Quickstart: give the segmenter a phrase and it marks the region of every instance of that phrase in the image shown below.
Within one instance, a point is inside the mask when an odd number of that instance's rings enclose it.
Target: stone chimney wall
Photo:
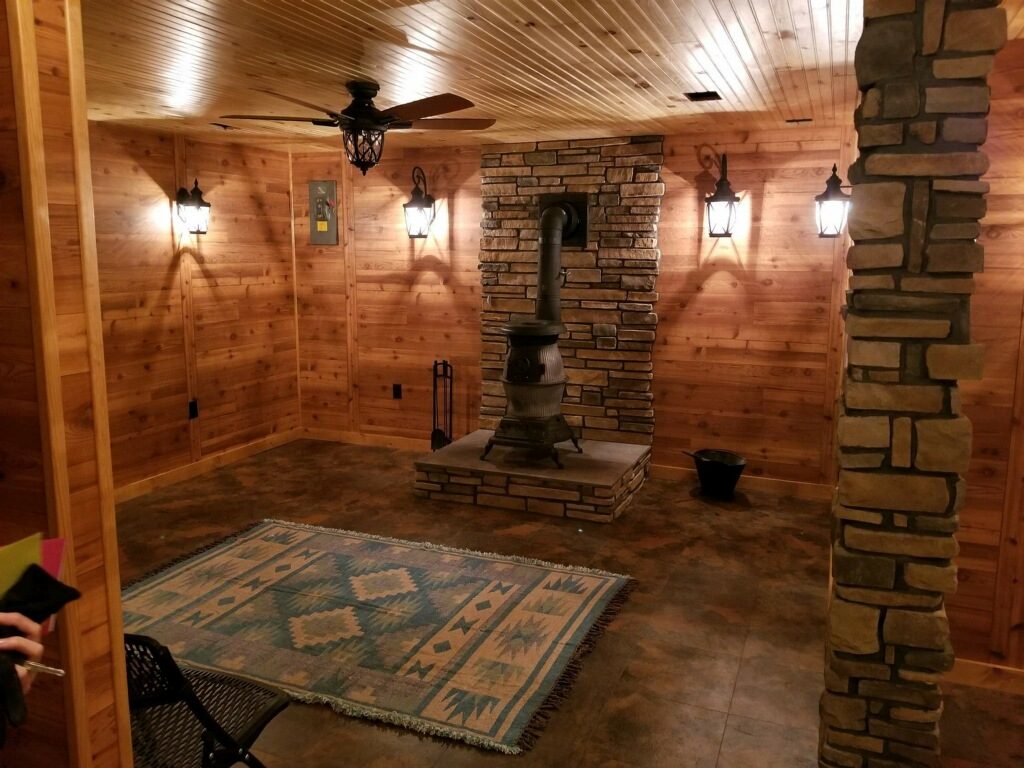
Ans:
[[[991,0],[866,0],[864,32],[856,50],[856,72],[862,98],[855,116],[861,155],[849,172],[853,186],[848,264],[853,271],[848,300],[848,360],[838,431],[840,474],[834,514],[833,573],[821,731],[820,765],[832,768],[888,768],[937,765],[942,698],[937,681],[954,663],[943,596],[955,590],[958,513],[964,502],[965,484],[962,478],[970,460],[971,424],[961,411],[958,379],[980,378],[983,350],[970,339],[970,302],[975,274],[983,269],[983,247],[977,243],[988,185],[978,178],[988,170],[988,159],[979,149],[986,135],[989,92],[985,79],[1006,36],[1006,14]]]
[[[481,427],[495,429],[506,408],[500,379],[506,351],[506,338],[498,329],[512,318],[533,316],[536,291],[537,243],[540,193],[586,192],[589,198],[589,240],[586,247],[562,249],[562,264],[567,273],[562,290],[562,320],[568,329],[559,342],[569,381],[562,409],[568,421],[585,439],[651,444],[654,429],[652,352],[657,324],[656,285],[660,255],[656,236],[664,187],[662,182],[663,136],[624,137],[484,146],[481,168],[483,212],[480,264],[482,276],[482,388]]]

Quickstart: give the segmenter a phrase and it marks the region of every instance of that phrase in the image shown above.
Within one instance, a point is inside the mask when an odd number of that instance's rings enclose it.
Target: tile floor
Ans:
[[[639,581],[638,589],[588,658],[568,700],[551,720],[535,749],[521,756],[507,757],[337,715],[324,706],[292,705],[267,728],[254,749],[271,768],[460,768],[481,766],[626,768],[810,768],[816,765],[817,703],[821,687],[828,544],[828,505],[751,492],[726,505],[699,500],[686,483],[650,480],[624,517],[609,526],[419,500],[411,496],[413,453],[302,440],[118,506],[123,578],[129,580],[256,520],[273,517],[486,551],[514,554],[628,573]],[[1024,766],[1024,697],[965,685],[950,687],[943,730],[947,766],[954,768],[1007,768]]]

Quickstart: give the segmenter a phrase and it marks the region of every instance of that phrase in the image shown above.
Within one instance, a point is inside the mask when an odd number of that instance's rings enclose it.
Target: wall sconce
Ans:
[[[367,171],[379,162],[383,147],[385,130],[373,128],[360,128],[351,122],[342,129],[343,144],[348,161],[360,170],[362,175],[366,176]]]
[[[203,199],[202,192],[198,185],[197,178],[190,193],[185,187],[179,189],[176,196],[176,209],[178,217],[184,224],[190,234],[206,234],[208,229],[211,205]]]
[[[716,184],[715,192],[705,198],[708,227],[708,233],[710,237],[731,237],[736,218],[736,208],[740,198],[733,192],[727,177],[727,155],[723,154],[721,160],[721,175]]]
[[[827,179],[825,192],[815,197],[818,236],[822,238],[835,238],[840,236],[845,225],[850,204],[850,195],[842,192],[842,182],[837,173],[837,165],[833,164],[831,176]]]
[[[409,238],[424,238],[428,235],[429,229],[435,214],[435,199],[427,193],[427,182],[426,177],[421,167],[415,166],[412,172],[412,179],[415,186],[411,193],[411,200],[403,206],[407,231]]]

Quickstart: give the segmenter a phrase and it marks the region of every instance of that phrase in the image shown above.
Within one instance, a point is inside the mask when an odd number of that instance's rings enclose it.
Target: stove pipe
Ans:
[[[579,224],[575,208],[567,203],[557,203],[546,208],[541,214],[538,241],[539,252],[538,259],[538,285],[535,309],[536,320],[561,325],[560,314],[560,289],[562,277],[561,260],[561,250],[563,233],[572,231]]]

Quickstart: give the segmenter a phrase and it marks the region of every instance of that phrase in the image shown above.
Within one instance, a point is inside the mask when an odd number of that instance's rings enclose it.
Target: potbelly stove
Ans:
[[[506,412],[480,458],[485,459],[493,446],[500,445],[523,449],[535,457],[552,460],[559,468],[563,467],[556,444],[569,440],[582,453],[577,437],[561,412],[561,404],[567,381],[562,358],[558,346],[558,337],[565,329],[560,316],[560,289],[563,278],[561,255],[563,239],[586,244],[587,195],[545,195],[541,197],[538,249],[537,292],[534,317],[510,321],[500,329],[509,342],[501,380],[507,400]]]

